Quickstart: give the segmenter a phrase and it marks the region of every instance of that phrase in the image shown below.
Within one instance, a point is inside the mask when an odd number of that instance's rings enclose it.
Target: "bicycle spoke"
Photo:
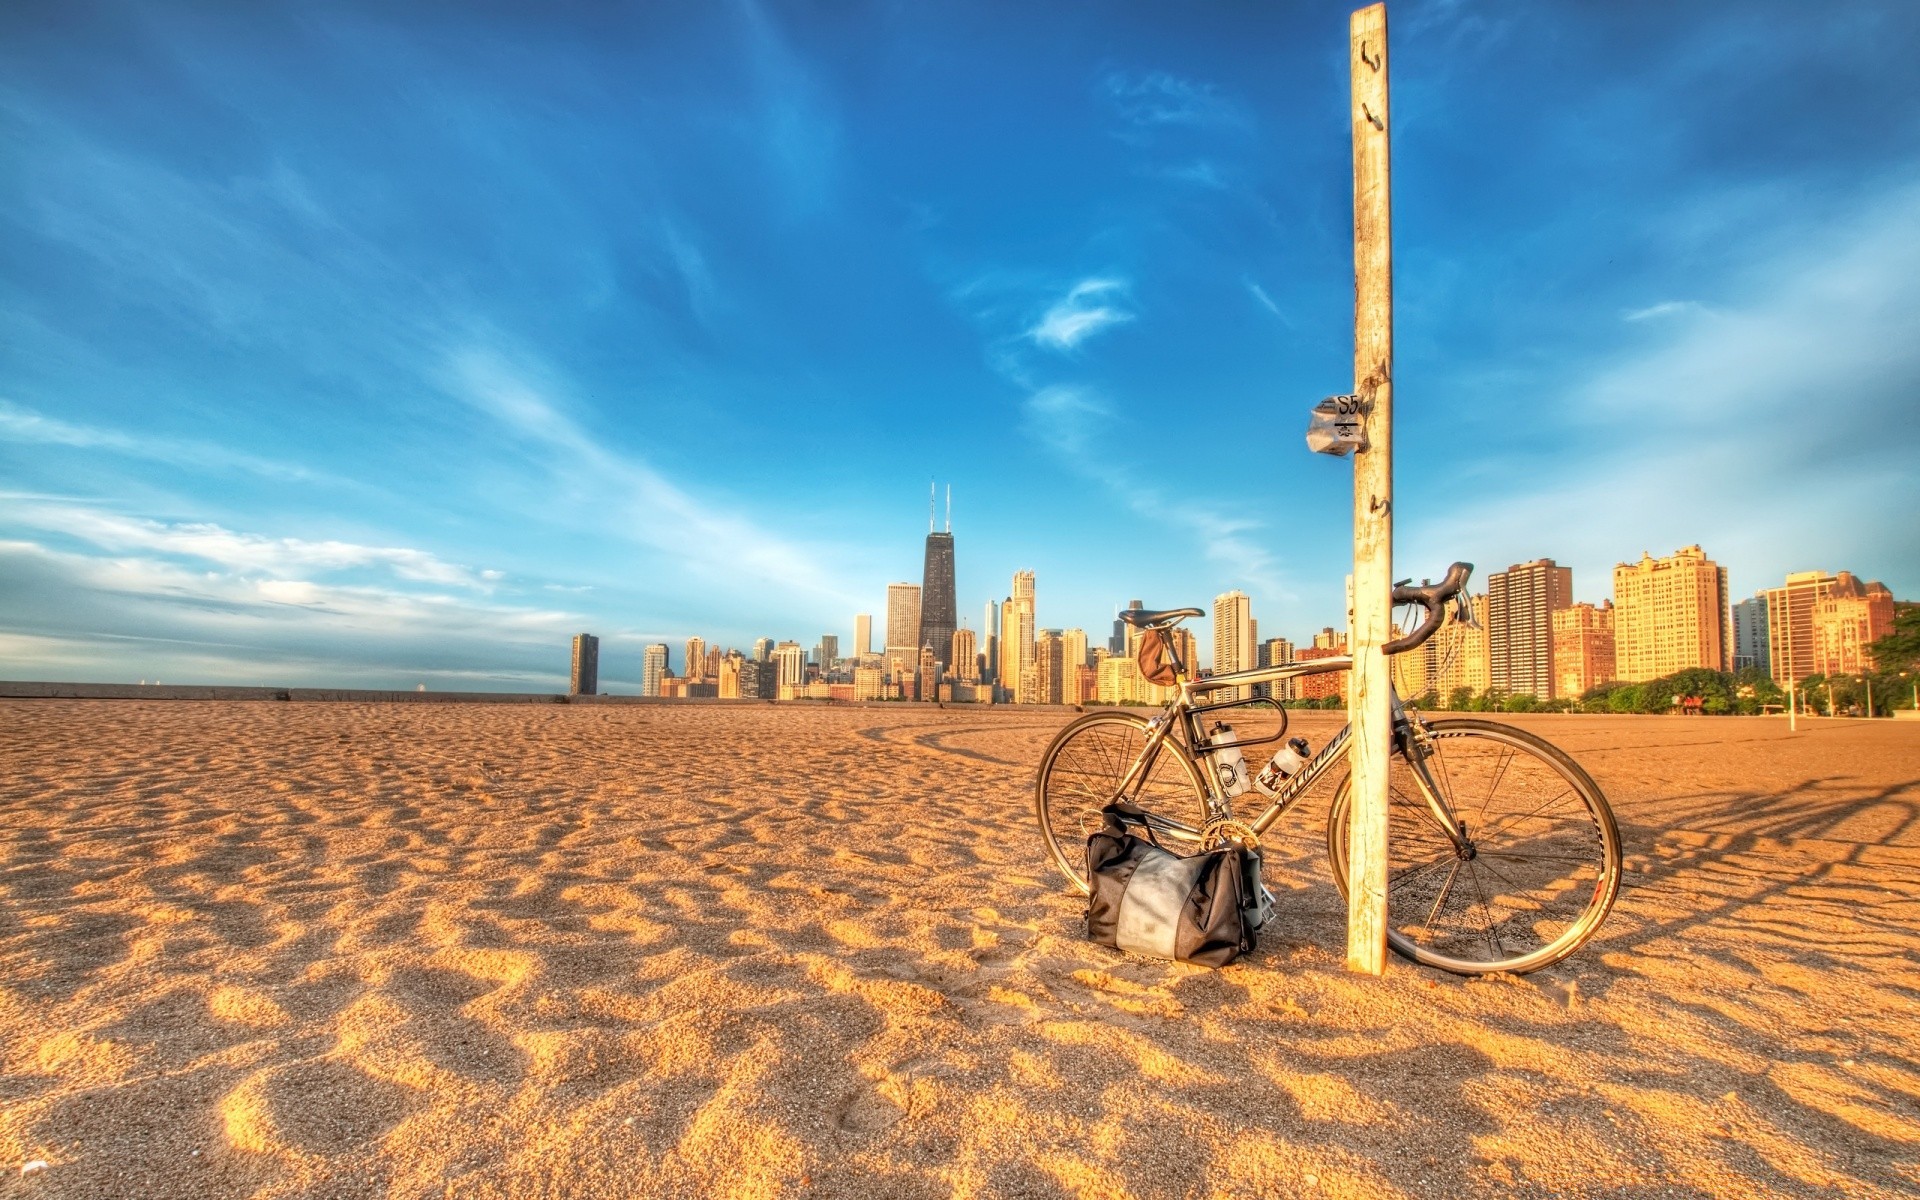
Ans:
[[[1440,909],[1451,889],[1460,867],[1464,861],[1455,857],[1453,870],[1448,875],[1428,914],[1426,922],[1428,927],[1432,927]]]
[[[1408,868],[1390,877],[1387,891],[1391,892],[1418,877],[1450,861],[1457,864],[1461,861],[1457,857],[1448,859],[1437,859],[1418,867]]]
[[[1497,957],[1504,959],[1508,957],[1495,925],[1493,912],[1484,890],[1480,885],[1478,875],[1469,862],[1468,874],[1473,883],[1480,900],[1481,908],[1485,921],[1487,935]]]
[[[1522,821],[1530,819],[1556,803],[1567,798],[1573,794],[1570,786],[1552,798],[1527,813],[1508,818],[1500,824],[1479,833],[1479,838],[1492,838]]]
[[[1479,815],[1483,817],[1494,797],[1507,770],[1516,755],[1515,751],[1509,747],[1502,758],[1499,766],[1495,771],[1489,787],[1487,798],[1480,808]]]

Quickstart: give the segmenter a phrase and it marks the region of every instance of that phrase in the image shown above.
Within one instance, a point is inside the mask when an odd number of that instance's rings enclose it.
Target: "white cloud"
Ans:
[[[1265,596],[1284,602],[1296,599],[1296,589],[1286,582],[1278,561],[1260,537],[1266,527],[1259,521],[1228,514],[1189,495],[1169,495],[1149,482],[1156,473],[1114,452],[1121,419],[1098,395],[1083,387],[1060,385],[1036,391],[1027,400],[1024,415],[1028,432],[1053,452],[1072,472],[1099,486],[1141,518],[1179,530],[1195,542],[1206,559],[1220,567],[1225,577],[1254,585]]]
[[[1686,300],[1670,300],[1656,303],[1642,308],[1629,310],[1622,313],[1622,319],[1629,322],[1637,322],[1677,316],[1699,311],[1701,306],[1694,301]]]
[[[0,440],[21,444],[61,446],[100,451],[194,469],[233,469],[280,480],[342,482],[300,466],[280,463],[201,441],[154,436],[138,436],[107,428],[78,424],[50,417],[23,406],[0,399]]]
[[[1185,79],[1163,71],[1155,71],[1137,75],[1120,72],[1109,73],[1102,82],[1104,93],[1117,112],[1133,126],[1148,129],[1170,126],[1210,126],[1243,127],[1250,121],[1243,108],[1223,95],[1212,85]]]
[[[1108,277],[1094,277],[1079,282],[1061,299],[1050,306],[1026,336],[1040,346],[1061,351],[1071,351],[1088,338],[1113,325],[1134,320],[1134,314],[1119,306],[1128,289],[1125,280]]]
[[[92,508],[67,505],[30,504],[13,506],[8,514],[17,524],[67,535],[113,551],[144,551],[211,562],[243,575],[266,575],[282,579],[315,571],[330,572],[359,568],[382,568],[403,580],[484,590],[502,574],[493,570],[476,575],[470,568],[446,562],[427,551],[403,547],[377,547],[335,540],[315,541],[238,532],[207,522],[171,523],[129,517]]]
[[[563,411],[550,395],[555,390],[493,351],[474,349],[456,353],[449,359],[448,386],[456,396],[491,416],[518,435],[517,444],[543,461],[547,469],[583,497],[598,518],[625,539],[664,552],[681,566],[732,584],[768,585],[812,594],[841,607],[858,604],[822,569],[819,552],[790,542],[737,515],[712,508],[673,483],[650,464],[634,456],[615,453]]]
[[[514,686],[552,686],[565,669],[564,645],[581,620],[575,613],[493,602],[480,597],[416,592],[396,588],[255,577],[140,555],[98,557],[16,540],[0,542],[0,676],[124,680],[160,675],[178,682],[315,683],[384,686],[460,676]]]
[[[1522,445],[1493,437],[1482,461],[1458,464],[1476,483],[1428,507],[1406,496],[1403,543],[1431,548],[1436,559],[1476,546],[1502,564],[1549,554],[1575,567],[1578,591],[1605,596],[1612,563],[1697,542],[1732,571],[1736,593],[1772,583],[1791,570],[1844,568],[1883,578],[1898,592],[1920,588],[1920,473],[1920,426],[1913,397],[1920,392],[1920,340],[1913,337],[1913,316],[1920,308],[1920,184],[1885,189],[1844,220],[1780,233],[1767,244],[1792,248],[1736,269],[1711,310],[1695,307],[1687,320],[1658,322],[1574,387],[1533,397],[1530,407],[1562,422]]]
[[[1263,308],[1276,317],[1289,324],[1284,313],[1266,290],[1258,283],[1249,278],[1243,280],[1244,285],[1250,294]]]

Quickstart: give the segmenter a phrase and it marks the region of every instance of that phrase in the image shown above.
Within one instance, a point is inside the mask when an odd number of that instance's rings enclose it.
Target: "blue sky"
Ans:
[[[644,643],[685,639],[850,638],[854,612],[883,613],[886,582],[918,577],[928,481],[953,484],[961,615],[972,624],[1021,567],[1036,570],[1040,624],[1104,630],[1116,601],[1199,605],[1241,587],[1268,637],[1342,623],[1351,468],[1303,449],[1305,410],[1352,383],[1346,4],[131,5],[10,3],[0,18],[0,678],[552,688],[575,630],[598,631],[609,685],[631,687]],[[1544,555],[1572,565],[1580,598],[1604,599],[1613,563],[1698,542],[1729,569],[1736,597],[1802,569],[1848,569],[1920,595],[1920,5],[1393,3],[1398,574],[1435,576],[1455,557],[1489,570]]]

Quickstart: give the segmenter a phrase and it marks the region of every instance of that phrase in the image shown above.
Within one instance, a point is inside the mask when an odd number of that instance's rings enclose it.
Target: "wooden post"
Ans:
[[[1366,448],[1355,453],[1353,601],[1350,618],[1351,676],[1349,715],[1353,731],[1349,754],[1352,778],[1347,967],[1374,976],[1385,971],[1389,761],[1392,735],[1389,666],[1381,647],[1391,638],[1392,538],[1392,315],[1387,24],[1385,4],[1377,3],[1352,13],[1350,28],[1354,196],[1355,328],[1355,392],[1362,401]]]

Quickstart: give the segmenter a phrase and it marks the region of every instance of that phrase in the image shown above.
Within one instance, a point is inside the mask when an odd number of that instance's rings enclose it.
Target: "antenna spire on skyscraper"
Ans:
[[[946,500],[946,532],[951,533],[951,485],[947,485]]]
[[[929,514],[929,532],[934,533],[936,529],[937,481],[930,481]]]

